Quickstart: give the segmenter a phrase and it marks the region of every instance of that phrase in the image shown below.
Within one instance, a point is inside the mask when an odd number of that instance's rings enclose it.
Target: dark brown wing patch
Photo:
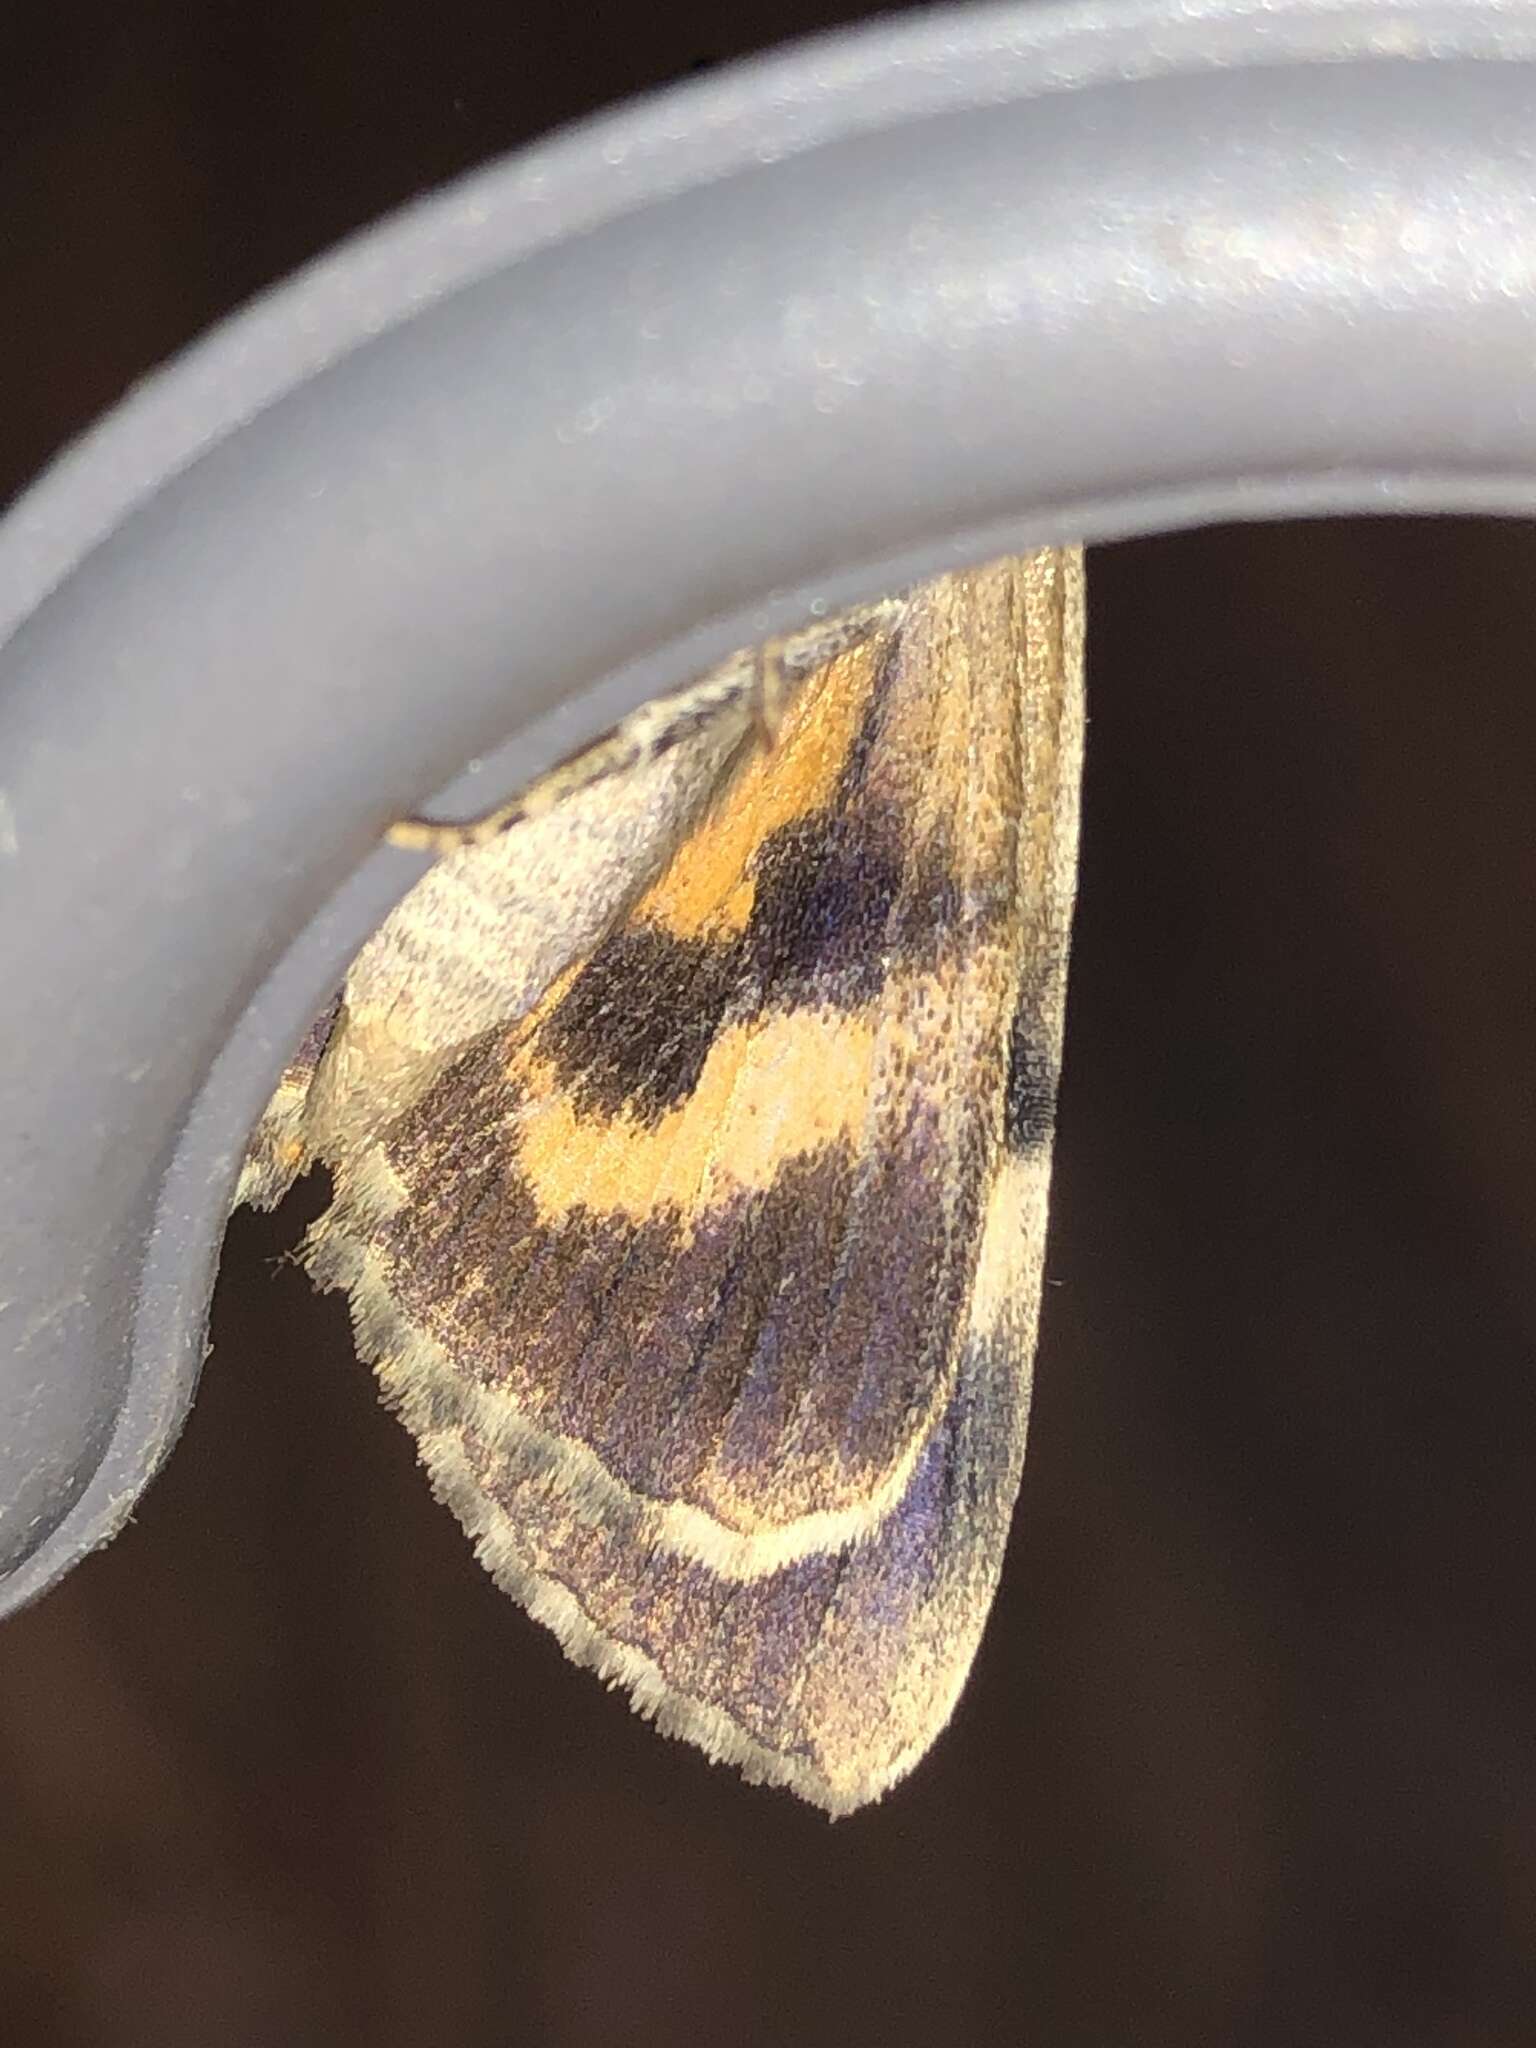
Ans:
[[[799,687],[773,746],[747,756],[645,884],[527,1006],[433,1057],[391,1114],[332,1144],[338,1199],[310,1248],[317,1278],[350,1288],[361,1342],[488,1565],[580,1658],[625,1681],[664,1724],[837,1810],[874,1795],[912,1763],[946,1719],[980,1634],[1017,1481],[1036,1311],[1073,870],[1080,742],[1080,584],[1076,557],[1048,554],[949,579],[877,612]]]

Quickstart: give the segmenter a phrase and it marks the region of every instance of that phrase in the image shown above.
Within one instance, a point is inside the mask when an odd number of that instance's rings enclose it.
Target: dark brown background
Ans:
[[[1532,1624],[1536,1154],[1532,1089],[1536,546],[1526,529],[1426,522],[1219,532],[1127,546],[1096,557],[1086,845],[1034,1442],[1003,1595],[957,1723],[919,1775],[878,1810],[835,1827],[657,1740],[483,1581],[351,1355],[344,1314],[278,1261],[319,1197],[231,1228],[207,1377],[185,1440],[130,1532],[0,1636],[0,2031],[19,2048],[307,2048],[307,2044],[924,2044],[1525,2044],[1536,2038],[1536,1669]],[[855,9],[802,4],[521,9],[462,0],[62,7],[15,0],[0,19],[0,488],[17,485],[138,374],[293,264],[417,191],[590,106]]]

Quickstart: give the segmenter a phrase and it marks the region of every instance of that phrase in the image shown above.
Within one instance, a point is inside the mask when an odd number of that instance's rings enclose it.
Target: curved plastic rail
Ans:
[[[1208,519],[1345,509],[1532,510],[1536,488],[1536,8],[1521,4],[1161,4],[983,8],[823,40],[623,110],[477,175],[349,245],[213,334],[63,457],[0,528],[0,1594],[0,1609],[31,1598],[118,1527],[180,1428],[200,1367],[210,1280],[243,1137],[315,1006],[419,864],[376,848],[382,826],[461,775],[447,800],[481,807],[634,702],[764,632],[959,559],[1041,540],[1116,535]]]

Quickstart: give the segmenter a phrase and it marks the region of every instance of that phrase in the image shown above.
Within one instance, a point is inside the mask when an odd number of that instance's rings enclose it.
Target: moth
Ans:
[[[839,1815],[877,1798],[919,1761],[951,1716],[991,1606],[1021,1473],[1040,1292],[1076,852],[1083,736],[1081,555],[1053,549],[952,575],[737,659],[636,713],[492,818],[461,828],[403,824],[395,836],[441,854],[364,950],[290,1065],[251,1141],[237,1198],[270,1207],[313,1161],[331,1170],[335,1198],[303,1252],[316,1282],[348,1291],[358,1343],[430,1476],[497,1582],[662,1730]]]

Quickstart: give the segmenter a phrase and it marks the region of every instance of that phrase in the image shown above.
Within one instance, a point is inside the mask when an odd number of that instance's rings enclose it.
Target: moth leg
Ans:
[[[741,706],[746,731],[765,752],[775,744],[789,706],[800,685],[835,656],[863,642],[891,620],[898,606],[885,600],[772,641],[764,647],[732,657],[704,681],[645,704],[604,735],[537,779],[528,790],[480,815],[463,821],[442,821],[414,816],[397,821],[385,831],[386,844],[439,857],[488,843],[525,819],[552,809],[571,794],[600,780],[621,776],[711,718]]]
[[[480,816],[462,821],[440,821],[414,816],[399,820],[387,828],[384,837],[386,844],[409,851],[426,852],[438,857],[484,844],[499,836],[525,815],[525,801],[520,798],[498,806]]]
[[[897,606],[887,599],[773,641],[748,653],[737,653],[701,683],[657,697],[535,781],[519,795],[474,818],[401,817],[385,831],[385,844],[416,854],[453,854],[495,839],[526,817],[539,817],[590,784],[625,773],[715,717],[741,710],[745,730],[765,752],[772,749],[798,687],[828,662],[890,624]]]

